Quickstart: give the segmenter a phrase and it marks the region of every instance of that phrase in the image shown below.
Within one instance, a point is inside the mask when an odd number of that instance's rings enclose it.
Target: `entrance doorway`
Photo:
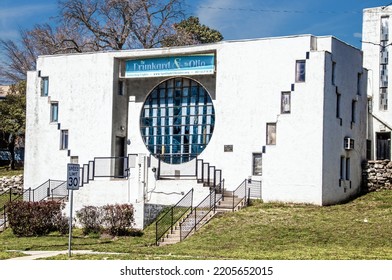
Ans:
[[[376,159],[378,160],[382,160],[386,159],[390,160],[391,158],[391,132],[379,132],[377,133],[376,134]]]
[[[115,149],[115,177],[120,178],[126,177],[125,164],[125,159],[126,161],[125,154],[125,148],[126,142],[125,137],[122,137],[116,136]]]

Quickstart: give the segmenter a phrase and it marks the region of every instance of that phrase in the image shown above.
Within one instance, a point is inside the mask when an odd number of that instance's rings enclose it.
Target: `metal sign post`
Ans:
[[[79,189],[80,173],[80,168],[79,164],[68,164],[67,167],[67,189],[69,190],[70,200],[70,208],[69,229],[69,240],[68,245],[69,257],[71,257],[71,252],[72,232],[73,200],[73,191]]]

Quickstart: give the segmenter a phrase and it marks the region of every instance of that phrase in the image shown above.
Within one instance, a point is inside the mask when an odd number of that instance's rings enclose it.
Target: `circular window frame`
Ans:
[[[212,98],[206,87],[202,85],[199,81],[189,77],[171,77],[160,82],[147,94],[140,111],[139,122],[140,134],[147,149],[155,158],[159,159],[168,164],[181,164],[189,162],[198,157],[204,150],[211,140],[213,134],[215,123],[215,110]]]

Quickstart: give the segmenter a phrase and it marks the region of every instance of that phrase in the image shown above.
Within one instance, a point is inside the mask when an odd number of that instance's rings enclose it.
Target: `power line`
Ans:
[[[319,10],[315,11],[295,10],[287,10],[269,9],[265,9],[243,8],[238,8],[224,7],[210,6],[206,6],[198,5],[200,6],[196,6],[196,8],[204,9],[219,10],[230,11],[251,12],[273,13],[289,13],[306,14],[306,13],[310,14],[314,13],[325,14],[362,14],[362,11],[325,11]],[[195,8],[195,6],[189,5],[187,5],[187,6]]]

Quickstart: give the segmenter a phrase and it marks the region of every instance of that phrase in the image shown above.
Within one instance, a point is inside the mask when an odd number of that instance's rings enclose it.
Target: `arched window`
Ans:
[[[214,129],[215,117],[214,109],[210,95],[204,87],[196,81],[186,78],[173,78],[163,82],[153,89],[146,99],[141,112],[140,123],[141,135],[146,146],[152,155],[156,157],[160,157],[164,162],[172,164],[178,164],[187,162],[193,159],[203,151],[210,140]]]

